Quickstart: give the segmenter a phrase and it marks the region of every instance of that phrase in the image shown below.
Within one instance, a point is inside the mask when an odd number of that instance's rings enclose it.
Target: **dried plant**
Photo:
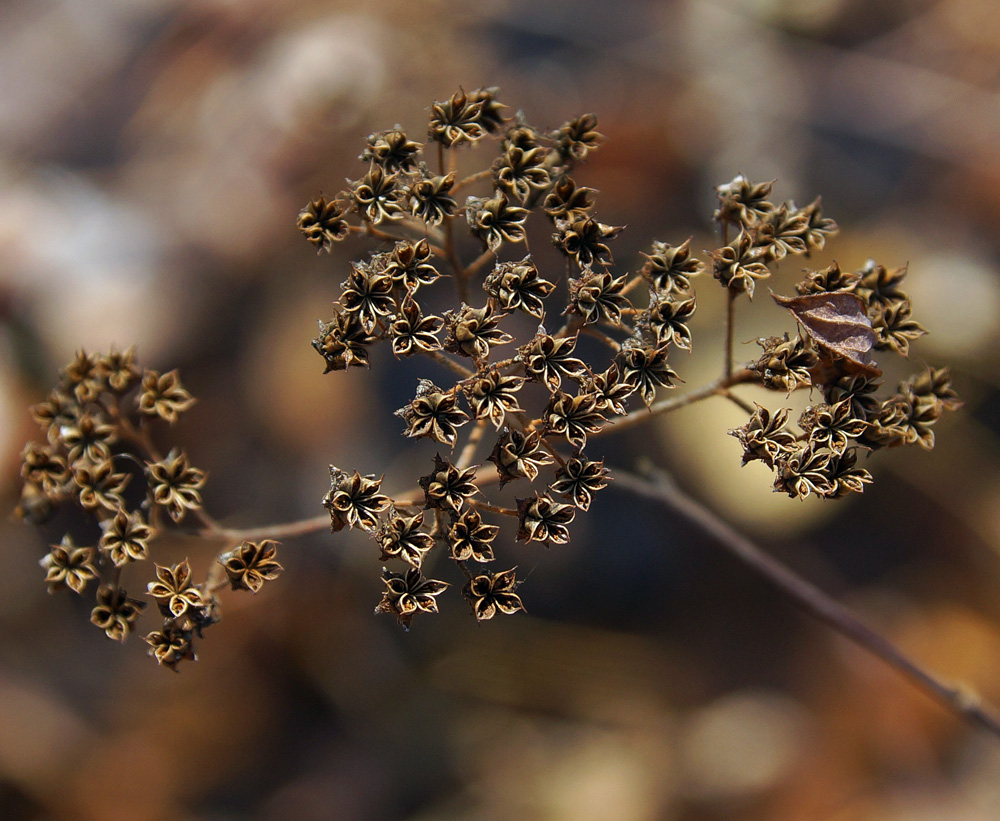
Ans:
[[[31,410],[46,436],[24,448],[22,518],[44,523],[60,505],[76,505],[94,524],[92,543],[79,547],[67,536],[41,560],[49,590],[97,591],[92,621],[115,640],[125,640],[146,603],[128,596],[122,577],[139,573],[163,530],[195,521],[197,534],[226,542],[204,581],[196,583],[189,562],[154,567],[142,577],[164,623],[146,637],[152,656],[169,668],[194,657],[194,640],[219,619],[222,588],[255,592],[281,572],[274,541],[323,528],[361,530],[376,544],[385,590],[375,612],[392,614],[404,628],[460,595],[479,622],[523,611],[530,600],[501,546],[510,539],[556,547],[570,541],[574,523],[616,476],[631,489],[671,503],[820,615],[828,600],[813,588],[805,595],[709,513],[676,492],[606,466],[599,438],[713,396],[736,403],[749,418],[730,433],[740,445],[743,464],[761,460],[772,472],[774,490],[795,498],[839,499],[873,482],[866,458],[879,449],[910,445],[933,448],[937,419],[960,405],[946,368],[926,368],[886,391],[879,360],[905,356],[924,330],[911,316],[910,298],[900,289],[908,270],[866,262],[854,271],[832,264],[778,290],[774,310],[790,312],[786,334],[759,338],[760,357],[740,367],[734,363],[733,324],[736,304],[757,295],[780,261],[819,252],[839,230],[816,199],[804,207],[772,200],[773,185],[738,177],[717,188],[719,246],[699,258],[684,237],[653,241],[632,273],[618,267],[612,251],[624,228],[601,221],[596,212],[597,192],[576,182],[579,167],[605,140],[589,113],[548,132],[508,113],[495,88],[482,88],[433,103],[425,145],[397,126],[367,137],[357,179],[331,198],[318,196],[298,214],[298,228],[319,253],[356,240],[360,247],[312,344],[330,372],[370,367],[372,346],[386,343],[396,357],[435,364],[429,373],[413,368],[414,398],[397,411],[400,436],[425,440],[425,474],[391,479],[410,491],[389,495],[375,465],[330,467],[331,485],[322,502],[329,516],[241,531],[223,529],[203,510],[201,492],[207,478],[177,446],[164,454],[154,442],[157,422],[171,425],[194,403],[175,372],[140,371],[131,349],[100,356],[79,352],[47,399]],[[722,374],[708,385],[678,391],[673,350],[691,350],[696,279],[708,270],[728,296]],[[544,223],[562,263],[553,267],[531,251],[527,226]],[[748,403],[737,390],[753,383],[775,393],[770,407]],[[793,425],[782,402],[792,392],[807,392],[810,403]],[[459,154],[486,153],[479,171],[459,176]],[[845,615],[829,617],[827,621],[875,651]],[[964,709],[946,690],[934,693],[956,709]],[[432,577],[449,575],[453,563],[460,584]]]

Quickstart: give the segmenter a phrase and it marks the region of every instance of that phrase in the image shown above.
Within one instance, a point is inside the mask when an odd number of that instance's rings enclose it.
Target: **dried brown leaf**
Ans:
[[[811,338],[824,350],[841,359],[849,371],[877,377],[881,371],[871,357],[876,338],[863,300],[854,293],[843,291],[837,292],[810,294],[789,298],[772,293],[773,299],[780,305],[789,309]]]

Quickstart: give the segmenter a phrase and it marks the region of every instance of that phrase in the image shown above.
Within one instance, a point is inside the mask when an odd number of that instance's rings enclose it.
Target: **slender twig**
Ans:
[[[467,441],[457,460],[454,464],[458,470],[463,470],[468,467],[471,463],[475,454],[476,449],[482,438],[487,424],[487,418],[478,419],[470,433]]]
[[[771,556],[700,503],[686,494],[668,477],[660,475],[653,481],[616,469],[614,486],[627,489],[641,496],[667,505],[714,539],[723,548],[773,584],[793,600],[795,604],[868,652],[880,658],[941,704],[971,724],[985,729],[1000,739],[1000,720],[988,705],[981,704],[976,696],[967,689],[947,684],[921,666],[890,641],[867,625],[851,610]]]
[[[730,394],[728,388],[734,385],[752,381],[756,378],[756,374],[746,369],[734,373],[727,377],[722,377],[700,388],[685,394],[658,401],[652,404],[648,409],[644,408],[633,411],[618,419],[612,420],[611,423],[591,436],[595,436],[619,431],[647,421],[651,416],[670,412],[716,395],[724,396],[744,407],[744,403]],[[754,408],[749,408],[748,412],[752,412]]]
[[[457,182],[453,187],[451,193],[454,194],[463,188],[480,180],[490,177],[492,173],[492,169],[488,168],[478,172],[474,173]]]
[[[735,301],[738,293],[727,287],[727,299],[725,333],[725,352],[724,377],[732,376],[733,366],[734,331],[735,317]]]

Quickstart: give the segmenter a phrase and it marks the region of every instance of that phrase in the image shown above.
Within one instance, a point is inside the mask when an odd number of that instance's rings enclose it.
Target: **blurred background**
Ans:
[[[740,470],[740,445],[724,433],[746,417],[724,402],[702,404],[605,441],[608,465],[632,468],[642,453],[777,557],[847,603],[930,669],[1000,704],[1000,400],[997,361],[1000,313],[1000,6],[990,0],[676,0],[672,2],[319,0],[6,0],[0,21],[0,510],[17,506],[21,447],[39,434],[26,409],[44,397],[75,350],[137,345],[143,366],[177,369],[199,402],[171,432],[209,477],[206,508],[235,527],[318,515],[331,464],[387,476],[387,487],[410,486],[409,465],[432,456],[432,444],[406,442],[393,412],[410,398],[421,366],[379,353],[370,372],[326,374],[310,342],[352,260],[375,247],[355,239],[318,258],[294,227],[299,208],[321,191],[331,195],[363,172],[357,157],[369,132],[398,124],[422,141],[430,105],[462,87],[501,86],[501,100],[544,128],[592,110],[609,140],[574,177],[599,191],[597,217],[629,228],[614,245],[619,270],[635,270],[653,239],[712,249],[713,187],[741,172],[755,180],[777,179],[774,197],[806,203],[817,194],[842,231],[811,264],[908,266],[915,318],[930,330],[888,383],[930,364],[951,366],[966,408],[939,423],[937,450],[880,452],[867,464],[877,481],[860,497],[832,503],[778,497],[759,463]],[[3,517],[0,586],[0,814],[5,818],[597,819],[883,821],[986,821],[1000,817],[1000,744],[964,725],[892,672],[808,617],[677,517],[610,486],[574,525],[569,546],[499,546],[500,561],[519,564],[528,614],[475,624],[453,587],[438,617],[417,618],[410,633],[372,611],[382,592],[376,551],[368,540],[324,533],[284,543],[278,553],[286,572],[257,596],[223,594],[223,616],[177,675],[157,666],[136,634],[121,648],[88,623],[91,596],[47,595],[38,563],[52,535]],[[672,354],[672,365],[691,388],[715,377],[721,366],[722,289],[702,276],[692,355]],[[793,328],[764,294],[740,305],[737,359],[757,358],[756,337]],[[159,548],[158,561],[188,557],[200,577],[214,558],[209,544],[177,538]],[[767,284],[785,294],[799,277],[798,259]],[[784,398],[744,393],[775,408]],[[156,628],[148,612],[138,633]]]

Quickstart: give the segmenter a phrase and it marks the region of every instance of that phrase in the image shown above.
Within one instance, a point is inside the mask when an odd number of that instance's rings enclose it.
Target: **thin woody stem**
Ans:
[[[478,420],[470,433],[467,441],[457,460],[454,464],[458,470],[462,470],[468,467],[471,463],[475,454],[476,449],[483,437],[488,419],[483,418]]]
[[[817,618],[866,651],[886,662],[939,703],[969,723],[986,730],[1000,739],[1000,719],[988,705],[981,704],[975,695],[966,689],[948,684],[926,670],[885,637],[864,623],[857,614],[771,556],[700,503],[686,494],[667,477],[659,475],[653,481],[616,469],[614,486],[627,489],[643,497],[665,504],[717,541],[719,545],[777,587],[804,611]]]
[[[452,189],[452,193],[456,192],[467,186],[476,182],[482,179],[485,179],[491,176],[492,170],[488,168],[478,172],[474,173],[457,182]]]
[[[727,296],[725,350],[724,377],[730,377],[733,372],[734,325],[735,323],[735,301],[738,294],[731,289],[727,288]]]
[[[752,381],[756,378],[755,374],[747,369],[743,369],[726,377],[721,377],[713,382],[683,395],[669,398],[654,403],[649,407],[633,411],[620,418],[613,420],[605,427],[590,436],[596,436],[619,431],[647,421],[651,416],[670,412],[717,395],[724,396],[747,410],[745,403],[731,394],[728,388],[734,385]],[[754,410],[750,407],[749,412]]]

